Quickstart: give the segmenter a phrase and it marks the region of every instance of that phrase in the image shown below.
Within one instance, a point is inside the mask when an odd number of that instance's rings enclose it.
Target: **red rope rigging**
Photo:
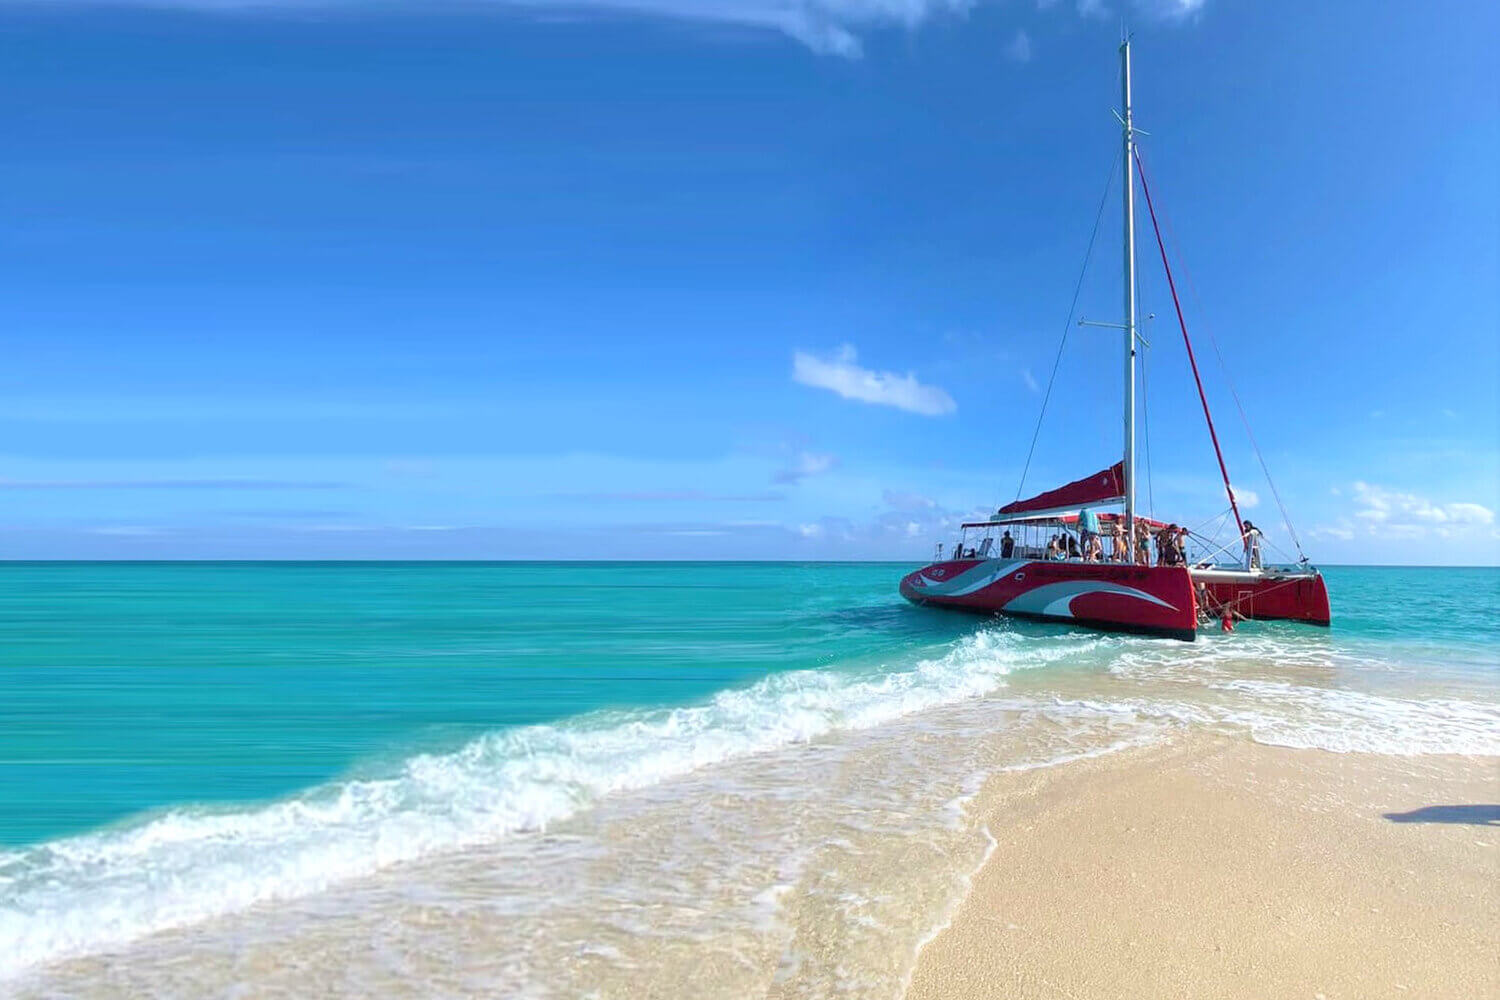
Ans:
[[[1241,537],[1245,534],[1244,523],[1238,510],[1237,503],[1212,418],[1175,284],[1140,157],[1137,152],[1134,158],[1168,282],[1169,288],[1207,424],[1227,494]]]

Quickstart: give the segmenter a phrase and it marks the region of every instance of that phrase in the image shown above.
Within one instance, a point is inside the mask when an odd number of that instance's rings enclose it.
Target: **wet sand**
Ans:
[[[266,903],[143,938],[117,950],[65,960],[0,988],[0,995],[23,997],[372,997],[829,998],[1259,998],[1500,997],[1500,758],[1291,750],[1255,744],[1247,735],[1036,710],[1019,701],[976,699],[612,796],[545,833],[440,854],[302,897]]]
[[[907,995],[911,998],[1141,998],[1145,997],[1468,998],[1500,995],[1500,766],[1494,758],[1401,757],[1272,748],[1229,737],[1192,736],[1168,746],[994,780],[977,805],[998,843],[949,923],[920,953]]]

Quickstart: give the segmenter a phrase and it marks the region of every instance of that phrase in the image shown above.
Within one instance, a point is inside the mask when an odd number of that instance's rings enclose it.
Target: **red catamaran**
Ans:
[[[1296,566],[1272,567],[1262,564],[1259,531],[1242,518],[1221,451],[1136,146],[1131,103],[1130,49],[1128,39],[1120,48],[1123,101],[1124,301],[1125,435],[1123,460],[1093,475],[1003,507],[987,521],[963,523],[959,540],[949,559],[940,559],[901,579],[900,593],[915,603],[1194,640],[1201,621],[1217,621],[1229,629],[1236,618],[1293,620],[1328,626],[1332,617],[1324,577],[1303,558]],[[1135,513],[1135,380],[1137,330],[1134,185],[1139,176],[1238,535],[1228,553],[1236,560],[1221,564],[1225,549],[1188,558],[1188,530]],[[1095,512],[1093,508],[1118,506],[1118,511]]]

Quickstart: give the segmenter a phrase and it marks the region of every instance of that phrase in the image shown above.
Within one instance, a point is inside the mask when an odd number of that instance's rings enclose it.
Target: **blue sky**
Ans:
[[[1498,10],[1475,3],[975,2],[960,0],[478,0],[458,2],[1,1],[0,122],[0,557],[922,558],[961,519],[1012,499],[1118,139],[1116,47],[1123,15],[1135,30],[1137,120],[1232,474],[1274,544],[1291,549],[1209,338],[1217,344],[1306,549],[1319,562],[1500,563],[1500,97],[1492,62]],[[1141,249],[1151,463],[1141,505],[1182,524],[1212,523],[1225,504],[1143,209]],[[1107,330],[1072,327],[1026,489],[1031,493],[1111,464],[1120,452],[1119,338]],[[1118,321],[1120,221],[1113,188],[1076,314]]]

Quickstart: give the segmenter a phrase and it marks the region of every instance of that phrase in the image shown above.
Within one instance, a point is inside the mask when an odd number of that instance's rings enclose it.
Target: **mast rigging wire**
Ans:
[[[1208,427],[1229,501],[1242,539],[1244,536],[1244,527],[1211,416],[1202,382],[1180,304],[1151,197],[1143,165],[1137,152],[1135,159],[1167,278],[1169,288],[1177,315]]]
[[[1285,526],[1301,561],[1306,562],[1306,556],[1291,520],[1253,433],[1249,420],[1211,326],[1204,324],[1219,363],[1225,380],[1235,404],[1250,443],[1280,512]],[[1201,315],[1203,309],[1190,270],[1184,258],[1179,258],[1189,291]],[[1179,245],[1169,216],[1164,208],[1162,215],[1168,233],[1173,239],[1175,245]]]
[[[1093,225],[1084,261],[1078,278],[1053,365],[1026,459],[1015,496],[1016,501],[1020,499],[1039,436],[1040,430],[1055,382],[1063,352],[1089,264],[1104,211],[1120,159],[1121,153],[1117,150],[1109,172]]]
[[[1147,373],[1147,362],[1151,343],[1143,340],[1146,349],[1140,352],[1142,389],[1141,394],[1141,409],[1142,413],[1148,490],[1148,515],[1154,517],[1154,487],[1152,474],[1149,423],[1149,391]],[[1138,312],[1143,311],[1140,306],[1142,298],[1140,287],[1140,269],[1136,270],[1136,296]],[[1153,314],[1147,313],[1148,322]]]

